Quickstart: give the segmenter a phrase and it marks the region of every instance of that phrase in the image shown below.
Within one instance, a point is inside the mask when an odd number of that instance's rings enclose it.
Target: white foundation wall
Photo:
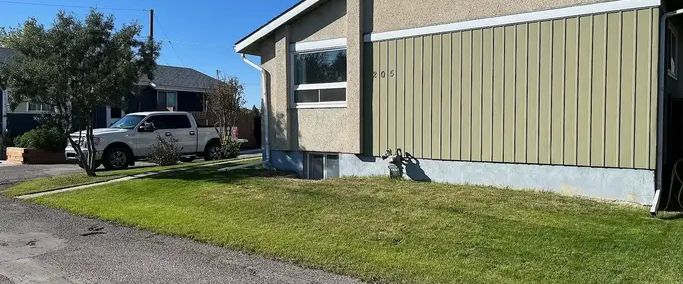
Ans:
[[[537,190],[554,192],[566,195],[630,202],[645,205],[651,205],[655,189],[654,171],[649,170],[563,166],[514,164],[452,161],[418,159],[414,159],[404,167],[404,177],[408,179],[456,184],[468,184],[527,190]],[[340,154],[340,176],[388,176],[388,162],[380,158],[355,155],[351,154]]]

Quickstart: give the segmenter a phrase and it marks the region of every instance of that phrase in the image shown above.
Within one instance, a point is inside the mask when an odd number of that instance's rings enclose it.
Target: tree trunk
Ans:
[[[94,143],[94,137],[92,123],[88,120],[86,127],[86,139],[88,152],[87,159],[87,164],[83,166],[86,170],[87,175],[92,177],[96,176],[95,169],[95,163],[96,151]]]

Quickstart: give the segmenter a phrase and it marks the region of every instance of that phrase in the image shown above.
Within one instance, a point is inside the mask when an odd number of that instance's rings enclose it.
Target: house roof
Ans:
[[[195,70],[190,68],[162,65],[158,65],[154,73],[153,87],[157,89],[166,90],[198,92],[204,92],[212,88],[217,83],[221,81]],[[8,63],[16,53],[14,49],[0,47],[0,65]],[[151,86],[150,81],[144,74],[136,85]]]
[[[142,76],[137,84],[141,86],[151,86],[156,89],[165,90],[199,92],[204,92],[212,88],[217,83],[220,81],[196,70],[190,68],[162,65],[158,65],[154,73],[154,79],[150,81],[145,75]]]
[[[296,4],[257,29],[237,42],[236,43],[234,48],[237,53],[243,53],[247,47],[268,35],[281,26],[289,22],[293,19],[305,12],[309,11],[313,7],[326,0],[302,0]]]
[[[0,64],[4,64],[8,63],[15,54],[15,51],[12,49],[8,48],[0,47]]]

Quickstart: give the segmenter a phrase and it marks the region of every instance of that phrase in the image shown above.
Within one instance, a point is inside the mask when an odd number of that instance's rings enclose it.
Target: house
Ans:
[[[388,162],[381,157],[388,148],[394,152],[399,148],[408,156],[405,177],[421,180],[545,190],[577,195],[652,204],[656,190],[665,189],[674,162],[683,156],[683,136],[679,130],[683,121],[683,85],[678,84],[680,20],[665,13],[683,8],[683,2],[668,0],[561,0],[557,1],[451,0],[303,0],[237,42],[234,49],[248,63],[262,72],[266,158],[271,167],[295,171],[303,177],[314,178],[345,176],[387,175]],[[255,65],[247,55],[261,57]]]
[[[154,80],[149,80],[146,76],[142,76],[134,93],[127,97],[123,107],[103,107],[94,113],[94,127],[99,128],[106,127],[129,112],[168,110],[192,112],[196,117],[199,123],[206,125],[210,123],[207,117],[204,105],[204,96],[220,81],[193,69],[182,67],[158,65],[154,72]],[[8,94],[11,90],[4,90],[0,103],[3,120],[0,128],[8,131],[13,136],[17,136],[36,127],[40,124],[36,119],[39,115],[48,114],[52,111],[51,106],[27,102],[20,103],[13,109],[9,109]],[[0,48],[0,63],[9,61],[14,54],[13,50],[6,48]]]
[[[220,81],[216,79],[191,68],[162,65],[158,65],[154,72],[152,81],[146,75],[142,76],[137,84],[137,92],[127,98],[124,109],[108,107],[97,112],[95,127],[106,127],[126,113],[134,112],[167,110],[172,111],[186,111],[194,114],[198,122],[205,126],[209,124],[204,103],[204,96]]]

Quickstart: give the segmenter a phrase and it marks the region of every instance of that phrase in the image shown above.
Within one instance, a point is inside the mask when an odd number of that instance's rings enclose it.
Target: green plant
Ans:
[[[64,150],[66,146],[67,138],[63,130],[53,127],[50,128],[46,127],[40,127],[27,132],[15,138],[14,143],[17,147],[26,148],[31,148],[54,152],[59,152]]]
[[[43,25],[33,18],[29,18],[21,25],[11,29],[0,29],[0,46],[15,49],[17,53],[10,62],[0,67],[0,85],[13,90],[9,94],[10,107],[15,108],[18,103],[28,101],[49,106],[51,121],[58,125],[68,133],[80,131],[87,142],[81,146],[78,140],[66,137],[76,152],[76,156],[89,176],[95,176],[95,169],[97,165],[93,128],[93,114],[97,109],[107,105],[119,105],[136,88],[136,84],[142,75],[152,80],[160,45],[151,38],[139,37],[142,27],[137,23],[127,24],[116,23],[113,15],[106,15],[93,9],[81,18],[61,10],[50,25]]]
[[[222,139],[222,154],[223,158],[236,158],[239,154],[240,150],[241,142],[237,141],[230,137],[226,138],[228,139]]]
[[[182,147],[178,146],[178,140],[170,136],[169,139],[165,139],[158,135],[155,143],[152,147],[148,160],[161,166],[174,165],[179,161],[181,155]]]
[[[0,133],[0,149],[3,149],[7,147],[11,147],[14,145],[13,141],[14,141],[8,131],[3,133]]]

